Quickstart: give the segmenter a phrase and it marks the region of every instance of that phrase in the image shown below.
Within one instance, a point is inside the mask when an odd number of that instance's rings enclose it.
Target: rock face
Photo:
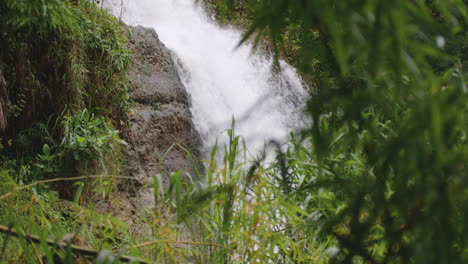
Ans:
[[[129,28],[129,47],[132,51],[132,60],[128,74],[130,86],[129,91],[133,103],[128,118],[130,127],[120,136],[129,143],[124,150],[124,156],[127,170],[126,175],[136,179],[124,184],[120,184],[118,190],[112,192],[107,200],[100,200],[95,203],[97,210],[103,213],[110,213],[119,219],[127,223],[135,236],[151,231],[138,217],[145,209],[154,207],[153,182],[153,176],[159,174],[165,188],[169,186],[169,177],[171,172],[182,171],[187,172],[196,182],[196,169],[202,171],[202,166],[199,159],[200,138],[192,123],[189,108],[189,99],[184,87],[181,82],[170,52],[159,39],[154,30],[139,26]],[[193,158],[187,156],[189,150]]]
[[[150,206],[153,199],[152,190],[143,186],[152,185],[154,175],[160,174],[165,188],[168,184],[170,172],[185,171],[195,178],[195,167],[200,167],[198,159],[198,151],[200,143],[200,138],[192,123],[189,108],[189,99],[184,87],[181,82],[170,52],[159,39],[154,30],[139,26],[130,28],[130,48],[133,54],[128,76],[130,84],[130,96],[134,102],[129,118],[130,130],[122,137],[129,143],[125,151],[129,174],[142,186],[138,191],[141,196],[141,201]],[[187,150],[192,153],[194,160],[188,159]]]

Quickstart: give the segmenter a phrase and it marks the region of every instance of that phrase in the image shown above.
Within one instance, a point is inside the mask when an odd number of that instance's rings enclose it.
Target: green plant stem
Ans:
[[[184,244],[188,245],[205,246],[211,246],[226,249],[230,251],[234,250],[230,248],[219,244],[214,243],[202,242],[187,241],[175,240],[156,240],[154,241],[150,241],[136,245],[135,245],[130,248],[139,248],[148,246],[161,243],[170,244]]]
[[[37,185],[42,184],[55,182],[64,181],[72,181],[85,179],[98,178],[110,178],[125,179],[129,179],[134,180],[134,178],[132,177],[127,176],[109,175],[87,175],[89,176],[84,176],[57,178],[39,181],[26,185],[4,194],[4,195],[0,196],[0,200],[2,200],[6,198],[19,191],[30,188]]]

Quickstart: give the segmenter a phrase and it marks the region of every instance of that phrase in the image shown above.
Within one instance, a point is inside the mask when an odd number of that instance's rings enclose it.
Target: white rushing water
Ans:
[[[295,130],[303,126],[305,121],[302,114],[304,102],[308,96],[301,79],[296,73],[295,69],[284,62],[281,62],[281,72],[275,74],[272,70],[272,59],[264,55],[252,54],[252,47],[249,43],[236,49],[242,35],[239,31],[218,26],[194,0],[124,0],[122,13],[120,9],[121,0],[113,0],[115,13],[122,16],[123,21],[131,25],[141,25],[154,28],[162,41],[178,58],[181,78],[191,98],[191,109],[194,123],[204,142],[205,148],[211,148],[217,139],[222,142],[227,139],[221,133],[231,127],[232,117],[236,120],[236,134],[242,136],[249,148],[257,151],[263,149],[264,144],[272,140],[285,143],[291,130]]]

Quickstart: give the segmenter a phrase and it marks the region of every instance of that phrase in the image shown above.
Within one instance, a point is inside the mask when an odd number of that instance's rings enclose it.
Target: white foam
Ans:
[[[115,13],[122,14],[122,19],[128,24],[155,28],[162,42],[173,51],[180,61],[179,70],[183,82],[191,98],[191,108],[194,123],[202,138],[206,148],[211,148],[221,133],[230,127],[232,118],[236,118],[236,134],[242,136],[249,148],[255,150],[262,150],[265,142],[272,140],[284,143],[288,138],[289,132],[304,125],[302,110],[308,95],[301,79],[293,67],[281,61],[281,72],[275,74],[272,70],[272,59],[267,56],[252,53],[252,46],[248,44],[236,48],[242,36],[241,32],[231,28],[222,28],[216,24],[194,0],[123,0],[123,13],[119,5],[121,0],[113,0]],[[227,140],[222,137],[219,141]]]

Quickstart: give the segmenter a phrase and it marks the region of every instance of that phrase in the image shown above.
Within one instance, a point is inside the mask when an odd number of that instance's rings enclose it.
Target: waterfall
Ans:
[[[290,131],[298,129],[307,122],[302,112],[308,95],[307,89],[293,67],[280,60],[281,71],[272,71],[272,58],[265,53],[253,52],[251,43],[237,47],[242,36],[241,32],[232,28],[222,28],[193,0],[120,0],[115,0],[112,9],[121,16],[124,22],[130,25],[141,25],[154,28],[162,41],[175,55],[181,78],[191,99],[191,110],[194,123],[207,149],[211,148],[217,140],[222,143],[226,140],[222,135],[225,130],[230,128],[232,118],[236,120],[235,133],[241,136],[250,150],[262,150],[265,144],[272,140],[279,142],[287,141]]]

